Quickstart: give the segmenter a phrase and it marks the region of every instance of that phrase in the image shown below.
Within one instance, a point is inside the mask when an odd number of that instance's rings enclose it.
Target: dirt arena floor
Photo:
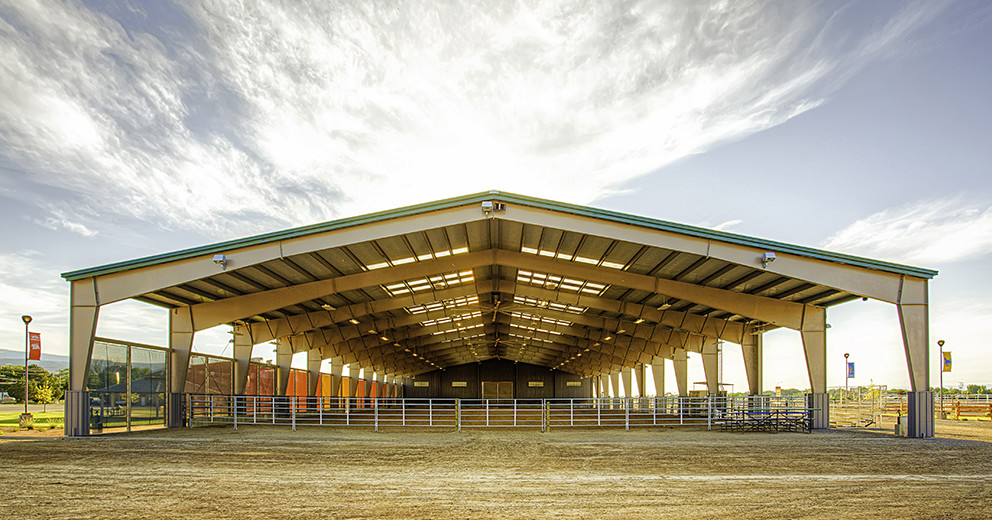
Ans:
[[[0,518],[104,518],[108,519],[195,518],[399,518],[422,519],[509,518],[872,518],[992,518],[992,423],[959,423],[938,420],[938,439],[901,439],[883,431],[837,430],[811,433],[732,433],[665,429],[622,431],[399,431],[381,432],[313,428],[292,432],[282,427],[225,428],[155,431],[81,439],[46,437],[23,441],[0,436]]]

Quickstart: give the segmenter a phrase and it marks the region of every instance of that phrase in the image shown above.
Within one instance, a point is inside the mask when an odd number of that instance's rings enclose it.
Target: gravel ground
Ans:
[[[802,434],[732,433],[669,429],[576,431],[387,431],[379,433],[343,429],[256,427],[150,431],[85,439],[36,438],[18,442],[0,436],[0,510],[6,518],[439,518],[730,518],[992,518],[992,423],[938,422],[938,439],[899,439],[884,431],[834,430]]]

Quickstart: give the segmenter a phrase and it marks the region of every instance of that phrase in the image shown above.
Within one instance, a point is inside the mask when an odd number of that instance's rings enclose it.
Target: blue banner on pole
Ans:
[[[848,362],[847,365],[847,377],[850,378],[854,378],[855,376],[855,366],[854,362]]]

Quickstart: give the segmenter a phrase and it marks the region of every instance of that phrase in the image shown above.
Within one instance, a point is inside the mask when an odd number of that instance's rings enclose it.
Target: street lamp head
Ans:
[[[25,324],[29,324],[32,320],[32,317],[28,315],[24,315],[23,314],[22,319]]]
[[[943,340],[938,340],[938,344],[941,348],[945,343],[945,341]]]
[[[845,353],[844,356],[846,360],[848,358],[850,354],[849,353]]]

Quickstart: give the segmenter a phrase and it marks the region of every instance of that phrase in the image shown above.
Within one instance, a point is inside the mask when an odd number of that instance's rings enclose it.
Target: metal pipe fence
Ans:
[[[781,397],[761,396],[739,397],[652,397],[630,398],[528,399],[451,399],[295,397],[198,395],[186,395],[186,426],[264,424],[288,426],[321,426],[362,427],[375,429],[402,427],[466,429],[477,428],[530,428],[545,431],[564,428],[630,428],[653,426],[726,427],[740,417],[785,412],[802,414],[806,418],[812,413],[803,396]]]

